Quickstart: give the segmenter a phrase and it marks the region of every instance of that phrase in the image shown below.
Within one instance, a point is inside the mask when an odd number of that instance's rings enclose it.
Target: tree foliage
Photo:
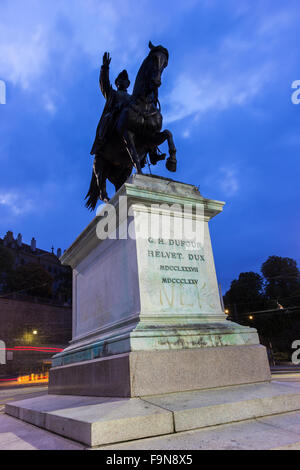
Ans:
[[[23,266],[19,266],[8,274],[6,282],[6,286],[7,292],[14,292],[27,295],[42,297],[51,297],[52,293],[53,278],[41,265],[33,263],[28,264]]]
[[[15,258],[11,250],[3,246],[0,246],[0,276],[1,274],[5,274],[13,269],[14,262]]]
[[[300,305],[300,276],[296,261],[290,258],[286,258],[275,256],[270,256],[262,265],[261,270],[263,277],[254,272],[249,272],[241,273],[238,279],[232,281],[230,288],[224,296],[224,302],[227,307],[239,314],[246,312],[257,311],[265,309],[276,309],[280,303],[283,307]]]
[[[276,299],[281,304],[285,306],[290,306],[299,304],[300,298],[300,280],[299,271],[295,260],[287,257],[270,256],[262,265],[261,270],[266,280],[265,294],[268,299]]]
[[[69,270],[63,271],[59,273],[60,274],[56,276],[55,281],[59,284],[56,290],[56,295],[58,295],[63,302],[71,303],[72,299],[72,271],[70,268]]]
[[[238,279],[231,282],[231,286],[229,290],[224,297],[224,301],[225,305],[233,307],[235,305],[238,309],[238,313],[248,312],[254,309],[258,310],[263,307],[265,302],[263,290],[263,278],[258,274],[254,272],[245,272],[240,274]]]

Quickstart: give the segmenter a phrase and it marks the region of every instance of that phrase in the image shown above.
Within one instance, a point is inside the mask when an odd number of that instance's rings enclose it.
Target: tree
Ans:
[[[11,250],[3,246],[0,246],[0,274],[5,274],[10,271],[13,267],[15,258]]]
[[[1,291],[5,290],[6,286],[7,277],[12,270],[14,265],[15,258],[12,252],[7,248],[3,246],[0,246],[0,291]]]
[[[261,271],[266,280],[265,294],[267,298],[279,303],[285,307],[290,306],[296,306],[300,304],[300,274],[295,260],[287,257],[270,256],[262,265]]]
[[[71,269],[67,269],[62,271],[56,276],[55,280],[58,285],[56,288],[55,292],[55,296],[64,301],[64,302],[71,303],[72,301],[72,271]]]
[[[264,290],[263,289],[264,285],[263,278],[258,274],[254,272],[245,272],[240,274],[238,280],[232,280],[230,288],[224,296],[224,304],[230,309],[230,313],[241,313],[248,312],[252,310],[259,310],[265,306]]]
[[[23,266],[19,266],[8,274],[6,282],[6,288],[7,292],[17,292],[22,294],[48,298],[51,297],[52,293],[53,278],[41,265],[33,263],[28,264]]]

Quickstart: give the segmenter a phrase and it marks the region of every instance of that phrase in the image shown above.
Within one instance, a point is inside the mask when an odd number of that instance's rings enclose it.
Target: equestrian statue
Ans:
[[[99,199],[105,202],[109,200],[106,189],[106,179],[114,184],[116,191],[121,187],[130,175],[134,166],[137,173],[142,174],[142,169],[146,163],[148,154],[151,163],[155,165],[159,161],[165,159],[166,155],[161,153],[158,146],[167,140],[169,152],[169,156],[166,161],[166,168],[172,172],[176,172],[176,151],[172,134],[169,130],[162,130],[162,117],[160,104],[158,98],[158,89],[161,84],[161,76],[164,69],[168,64],[169,53],[167,49],[161,46],[155,46],[149,41],[150,52],[141,65],[136,78],[132,95],[128,94],[127,90],[130,84],[127,71],[123,70],[115,80],[116,90],[112,87],[109,77],[109,67],[111,60],[109,53],[104,54],[100,74],[100,88],[106,102],[102,115],[97,128],[96,135],[92,149],[90,153],[94,156],[93,172],[89,190],[86,196],[86,207],[93,211]]]

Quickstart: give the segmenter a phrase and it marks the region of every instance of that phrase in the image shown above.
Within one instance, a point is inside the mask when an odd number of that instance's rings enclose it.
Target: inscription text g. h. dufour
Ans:
[[[178,239],[166,239],[160,238],[156,239],[149,237],[147,240],[147,258],[152,261],[152,267],[158,271],[160,280],[160,302],[161,306],[167,305],[174,308],[176,287],[180,289],[177,298],[180,306],[193,307],[196,301],[200,309],[202,305],[201,299],[206,287],[206,281],[199,285],[199,276],[201,269],[201,264],[205,263],[205,255],[201,253],[203,247],[201,243],[195,241]],[[197,289],[192,293],[195,295],[189,295],[185,292],[184,287]]]

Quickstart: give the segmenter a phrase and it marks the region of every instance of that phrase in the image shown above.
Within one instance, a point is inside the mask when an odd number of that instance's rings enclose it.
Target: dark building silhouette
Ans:
[[[59,259],[62,253],[60,247],[54,254],[54,247],[49,251],[38,248],[34,237],[29,244],[24,243],[20,233],[15,239],[12,231],[8,231],[0,242],[0,246],[5,248],[4,252],[12,255],[13,263],[8,272],[1,272],[2,285],[0,281],[0,346],[2,350],[0,356],[0,377],[17,376],[44,372],[50,367],[52,354],[53,356],[56,350],[65,348],[72,337],[72,311],[71,307],[72,287],[72,273],[70,267],[62,265]],[[16,285],[16,289],[10,290],[5,287],[5,276],[14,275],[21,266],[38,265],[42,268],[38,273],[46,271],[51,279],[49,296],[41,297],[35,294],[36,290],[23,288]],[[39,284],[39,278],[34,278],[32,284]],[[28,285],[31,285],[31,279],[25,279]]]
[[[70,267],[62,265],[59,259],[61,257],[62,251],[60,247],[57,250],[55,255],[53,246],[50,252],[39,248],[37,248],[36,238],[32,238],[30,245],[23,242],[21,233],[15,239],[12,231],[8,231],[2,240],[0,237],[0,245],[10,250],[14,257],[14,268],[15,268],[29,264],[38,264],[46,271],[50,274],[53,279],[52,294],[53,301],[71,304],[71,275],[72,275]],[[62,284],[69,284],[69,288],[61,289]],[[22,296],[27,295],[23,291]],[[14,294],[12,292],[11,298]]]

